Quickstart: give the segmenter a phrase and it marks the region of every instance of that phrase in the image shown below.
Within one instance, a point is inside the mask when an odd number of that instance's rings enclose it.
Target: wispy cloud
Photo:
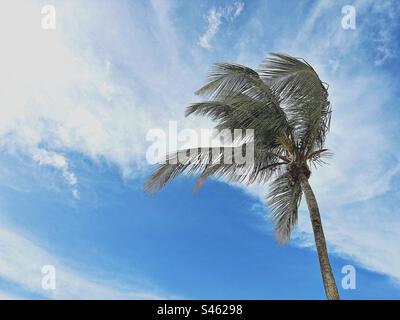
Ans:
[[[113,50],[106,52],[93,50],[99,35],[81,31],[99,28],[110,12],[108,3],[97,4],[94,12],[92,3],[86,3],[78,8],[76,2],[56,3],[57,15],[63,22],[56,31],[47,31],[40,28],[40,2],[16,1],[7,1],[0,14],[2,23],[13,25],[13,33],[0,27],[0,35],[4,42],[3,58],[0,62],[3,71],[0,76],[0,94],[2,101],[0,108],[0,147],[3,152],[21,154],[30,157],[35,163],[56,168],[71,187],[73,196],[79,196],[78,183],[79,177],[71,168],[69,154],[74,153],[81,154],[95,161],[103,161],[117,166],[125,177],[131,177],[135,169],[143,166],[146,145],[145,134],[149,128],[159,126],[170,117],[177,102],[183,99],[182,92],[192,93],[194,89],[170,88],[171,77],[180,77],[183,86],[187,86],[191,74],[179,59],[178,41],[174,36],[173,26],[168,19],[168,6],[158,1],[153,1],[153,10],[149,14],[152,18],[146,20],[147,25],[158,31],[154,33],[142,28],[143,24],[136,19],[125,19],[132,25],[110,23],[106,26],[122,37],[103,38]],[[152,36],[159,45],[155,50],[154,45],[146,42]],[[127,47],[125,38],[129,36],[133,40]],[[131,33],[122,36],[128,30],[136,30],[133,37]],[[131,7],[127,2],[120,2],[121,6]],[[148,95],[158,98],[149,100]],[[160,117],[161,109],[166,116]],[[139,48],[136,43],[143,43]]]
[[[140,279],[136,285],[129,285],[118,280],[117,276],[102,276],[101,279],[95,275],[82,272],[73,267],[68,266],[66,262],[53,254],[50,253],[40,245],[22,235],[18,232],[9,227],[2,226],[0,229],[0,247],[1,249],[0,278],[11,283],[19,288],[19,293],[0,293],[0,299],[30,298],[34,295],[52,299],[159,299],[167,298],[153,289],[146,289],[146,285],[140,284]],[[45,290],[42,286],[42,281],[44,274],[42,274],[42,267],[46,265],[54,266],[56,272],[55,275],[56,290]]]
[[[242,12],[244,8],[244,2],[237,1],[232,5],[226,7],[220,8],[212,8],[208,13],[207,18],[208,26],[206,32],[200,36],[199,41],[199,45],[204,48],[209,50],[213,48],[211,42],[218,32],[222,24],[223,19],[229,22],[233,22]]]
[[[370,24],[374,24],[377,31],[373,38],[376,43],[376,53],[375,64],[379,66],[385,63],[399,54],[397,52],[399,48],[397,39],[394,35],[399,26],[399,21],[400,7],[399,2],[387,1],[385,2],[380,2],[373,4],[371,13],[378,17]]]
[[[75,174],[70,171],[68,163],[66,158],[61,154],[53,152],[49,152],[43,149],[35,148],[37,149],[31,150],[31,154],[34,160],[40,165],[46,165],[51,166],[61,171],[65,180],[72,188],[72,193],[75,198],[79,198],[79,192],[77,186],[78,181]]]

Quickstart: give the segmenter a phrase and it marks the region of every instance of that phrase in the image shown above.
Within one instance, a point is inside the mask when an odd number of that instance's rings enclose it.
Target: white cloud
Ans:
[[[233,15],[234,18],[238,17],[242,12],[244,9],[244,3],[240,2],[236,2],[235,4],[236,8]]]
[[[57,24],[56,31],[47,31],[40,28],[40,2],[16,1],[5,2],[0,13],[0,36],[3,42],[0,81],[0,149],[5,152],[27,155],[35,162],[58,169],[70,186],[75,197],[79,196],[78,186],[79,176],[72,171],[69,157],[71,153],[82,154],[96,161],[103,161],[117,166],[125,177],[131,176],[135,169],[145,165],[146,131],[153,127],[161,127],[170,119],[183,119],[183,113],[174,107],[194,92],[194,88],[187,89],[193,74],[179,59],[179,41],[175,36],[174,28],[168,19],[169,9],[163,2],[152,1],[153,8],[145,22],[152,30],[144,29],[138,12],[135,18],[119,19],[120,23],[107,23],[107,32],[100,31],[93,35],[92,31],[104,28],[103,21],[109,19],[110,12],[108,3],[96,4],[85,2],[78,6],[76,2],[56,2],[57,18],[63,22]],[[101,50],[91,50],[98,42],[99,33],[103,38],[103,44],[107,41],[110,52],[106,53]],[[123,6],[129,4],[121,2],[118,13],[123,14],[127,12]],[[171,79],[176,77],[181,80],[171,89]],[[151,38],[158,44],[147,43]],[[127,44],[126,37],[133,40]]]
[[[63,176],[66,181],[72,188],[72,193],[75,198],[79,198],[79,192],[76,186],[78,181],[74,173],[69,170],[68,162],[64,156],[60,154],[53,152],[49,152],[43,149],[36,148],[30,151],[33,159],[35,161],[40,165],[46,165],[51,166],[62,171]]]
[[[244,8],[244,2],[237,1],[232,5],[221,8],[215,9],[217,8],[212,8],[208,13],[207,18],[208,26],[206,32],[200,36],[199,41],[199,45],[204,48],[209,50],[213,48],[210,42],[211,42],[219,30],[222,23],[222,19],[224,19],[231,22],[237,18],[242,12]]]
[[[345,210],[340,205],[335,208],[324,203],[323,206],[323,220],[326,236],[329,241],[333,252],[340,256],[353,260],[366,269],[390,276],[398,286],[400,283],[400,258],[398,254],[398,250],[399,236],[397,231],[400,226],[400,221],[397,216],[394,205],[388,205],[388,202],[377,200],[360,204],[353,208],[348,208]],[[297,235],[299,241],[297,243],[301,246],[310,247],[314,247],[311,227],[307,211],[302,211],[299,223],[299,230],[303,233]]]
[[[51,299],[160,299],[164,297],[152,289],[147,289],[137,281],[138,285],[129,285],[123,283],[114,276],[102,276],[100,281],[99,277],[83,273],[75,268],[68,266],[66,262],[53,255],[36,243],[8,227],[0,226],[0,277],[18,287],[20,292],[22,290],[26,294],[0,293],[0,299],[13,299],[30,298],[32,294],[41,296]],[[56,290],[46,290],[42,288],[42,278],[43,280],[42,267],[46,265],[51,265],[55,267],[56,273]]]
[[[216,34],[218,31],[221,24],[221,21],[222,13],[213,8],[214,9],[211,9],[207,17],[208,25],[208,27],[206,31],[199,39],[199,43],[203,48],[210,49],[212,48],[210,42]]]
[[[109,90],[105,93],[107,72],[99,66],[91,64],[75,54],[63,43],[65,39],[61,31],[44,31],[40,27],[41,14],[36,3],[15,1],[6,3],[7,8],[2,8],[1,19],[3,23],[13,26],[11,33],[2,25],[0,34],[5,44],[0,64],[3,72],[0,78],[0,95],[2,99],[0,110],[0,135],[2,148],[7,151],[27,154],[38,164],[51,166],[61,171],[67,183],[71,185],[73,196],[78,197],[77,184],[78,180],[74,173],[70,171],[67,158],[58,151],[58,149],[69,150],[83,149],[92,156],[101,155],[102,151],[99,144],[109,142],[104,139],[106,132],[100,125],[105,119],[104,115],[94,112],[98,106],[94,100],[86,100],[90,105],[82,106],[82,102],[72,96],[82,94],[88,96],[93,89],[110,96]],[[79,145],[67,145],[74,139],[78,140]],[[80,111],[86,107],[85,112]]]

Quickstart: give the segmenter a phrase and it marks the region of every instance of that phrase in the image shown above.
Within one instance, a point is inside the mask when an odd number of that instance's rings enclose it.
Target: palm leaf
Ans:
[[[259,113],[263,113],[268,115],[273,123],[274,127],[287,133],[291,131],[290,125],[285,114],[280,106],[280,102],[277,95],[268,84],[268,81],[263,81],[257,72],[250,68],[240,65],[223,63],[214,65],[210,72],[207,84],[198,90],[196,94],[208,97],[212,101],[219,102],[224,105],[229,105],[242,115],[246,114],[245,110],[249,108],[257,106]],[[193,113],[196,107],[192,106],[187,111],[187,115]]]
[[[297,224],[298,216],[298,208],[300,204],[302,192],[299,181],[293,179],[289,172],[286,171],[275,179],[271,184],[267,199],[268,204],[271,210],[270,216],[275,226],[275,234],[278,242],[284,244],[290,240],[290,236],[293,229]]]
[[[287,163],[281,160],[276,154],[259,150],[255,150],[255,156],[254,163],[238,163],[234,157],[234,152],[242,152],[248,143],[241,144],[243,145],[232,147],[196,148],[183,150],[169,155],[165,163],[159,165],[153,173],[147,180],[144,188],[146,192],[150,194],[158,192],[169,182],[178,176],[185,173],[192,175],[199,175],[194,190],[198,190],[210,176],[226,179],[228,181],[240,183],[251,184],[256,182],[261,183],[267,182],[273,174],[278,174]],[[180,162],[179,158],[184,155],[187,159],[184,163]]]
[[[260,67],[260,72],[261,78],[269,80],[273,89],[279,96],[284,106],[285,104],[285,111],[293,129],[295,137],[303,155],[313,148],[322,148],[324,143],[326,134],[329,129],[330,124],[331,108],[328,98],[328,93],[326,88],[313,68],[306,62],[287,55],[273,53],[271,58],[267,59]]]

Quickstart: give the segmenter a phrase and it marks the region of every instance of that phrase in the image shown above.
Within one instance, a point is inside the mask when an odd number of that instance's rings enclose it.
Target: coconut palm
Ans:
[[[325,163],[323,159],[331,154],[324,148],[325,138],[330,126],[331,108],[328,98],[328,88],[315,71],[306,61],[282,54],[274,53],[262,63],[257,71],[241,65],[223,63],[214,65],[210,73],[208,82],[200,89],[196,93],[208,100],[188,106],[186,115],[196,114],[209,117],[217,123],[216,128],[220,130],[254,129],[254,141],[245,141],[233,147],[242,149],[251,142],[254,148],[254,160],[251,166],[223,160],[228,156],[219,148],[203,148],[183,150],[167,156],[167,161],[159,166],[148,179],[145,185],[145,190],[150,193],[156,192],[181,173],[198,174],[196,188],[200,187],[208,177],[212,176],[246,184],[259,183],[270,183],[266,199],[270,209],[270,217],[274,224],[276,237],[279,242],[284,244],[290,240],[290,235],[298,220],[298,210],[303,193],[308,205],[325,292],[328,299],[340,299],[329,259],[320,214],[316,198],[309,182],[312,168]],[[217,161],[203,161],[216,153],[221,155]],[[186,155],[186,161],[177,161],[180,155]],[[236,169],[244,169],[239,175]]]

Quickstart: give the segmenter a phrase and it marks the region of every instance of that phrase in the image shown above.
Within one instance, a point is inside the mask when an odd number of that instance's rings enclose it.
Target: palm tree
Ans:
[[[217,123],[217,130],[227,129],[232,131],[236,128],[247,129],[254,129],[254,163],[239,176],[236,170],[244,165],[231,162],[224,163],[223,159],[227,155],[219,148],[203,148],[183,150],[168,156],[166,162],[159,165],[145,184],[145,191],[149,193],[157,192],[178,175],[184,173],[199,174],[195,188],[200,187],[208,177],[212,176],[246,184],[271,182],[266,200],[269,206],[277,240],[283,244],[289,241],[291,233],[298,221],[298,210],[303,193],[308,205],[325,292],[328,299],[340,299],[330,263],[318,205],[309,181],[311,168],[324,163],[324,158],[331,155],[324,147],[325,138],[330,126],[331,108],[328,98],[328,88],[315,71],[306,61],[282,54],[274,53],[260,65],[258,72],[242,65],[222,63],[214,65],[209,76],[208,82],[195,93],[206,98],[205,102],[196,103],[188,107],[186,115],[194,114],[207,116]],[[220,153],[222,161],[203,162],[214,152]],[[180,154],[189,155],[184,163],[177,161]],[[246,141],[233,148],[242,148],[250,142]]]

